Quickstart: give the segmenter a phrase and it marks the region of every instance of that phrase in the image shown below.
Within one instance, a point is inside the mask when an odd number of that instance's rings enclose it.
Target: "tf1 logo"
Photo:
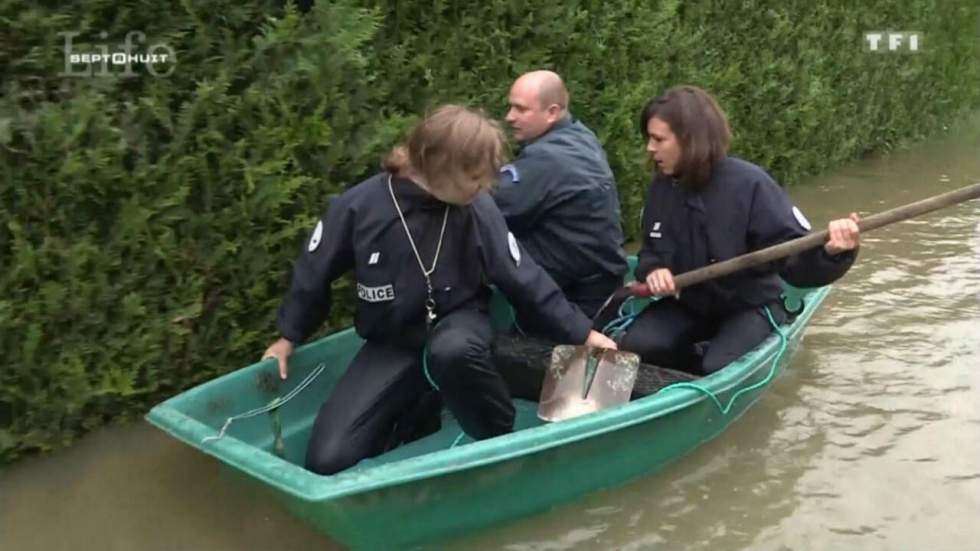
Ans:
[[[865,33],[864,38],[867,49],[872,52],[891,52],[914,53],[921,51],[922,43],[922,33],[911,31],[877,31]]]

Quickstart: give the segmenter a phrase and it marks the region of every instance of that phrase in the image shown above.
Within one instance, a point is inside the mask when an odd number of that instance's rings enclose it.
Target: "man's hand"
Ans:
[[[597,348],[614,349],[614,350],[618,348],[617,344],[613,340],[599,332],[592,330],[589,334],[587,339],[585,345]]]
[[[855,249],[858,247],[860,239],[859,218],[857,214],[852,212],[848,218],[844,218],[831,221],[828,225],[828,232],[829,236],[828,240],[824,245],[825,252],[830,256],[834,256],[843,252]]]
[[[280,338],[267,348],[263,354],[261,359],[275,358],[278,362],[279,370],[281,379],[286,379],[288,372],[288,365],[287,360],[294,348],[293,343],[285,338]]]

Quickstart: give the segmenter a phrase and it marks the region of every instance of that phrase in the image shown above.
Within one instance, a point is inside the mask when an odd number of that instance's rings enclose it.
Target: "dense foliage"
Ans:
[[[728,112],[736,133],[734,152],[767,167],[786,184],[859,155],[930,135],[978,104],[980,6],[970,0],[865,3],[799,0],[562,2],[500,0],[415,2],[338,0],[301,6],[270,1],[80,2],[69,9],[0,0],[0,340],[0,461],[59,446],[113,418],[137,416],[163,397],[255,359],[273,335],[273,313],[287,283],[291,262],[328,198],[375,171],[380,157],[424,108],[445,101],[465,102],[502,116],[511,79],[527,69],[552,67],[565,77],[573,94],[573,111],[601,136],[618,177],[629,229],[634,227],[647,175],[635,118],[643,100],[670,85],[691,82],[714,92]],[[130,31],[137,31],[136,52],[161,44],[177,55],[153,72],[139,64],[127,78],[117,66],[96,67],[93,76],[65,75],[86,67],[66,64],[66,36],[75,52],[117,51]],[[919,30],[923,41],[920,53],[867,52],[865,31]],[[351,302],[341,298],[326,330],[349,323]],[[337,282],[342,296],[350,282]]]

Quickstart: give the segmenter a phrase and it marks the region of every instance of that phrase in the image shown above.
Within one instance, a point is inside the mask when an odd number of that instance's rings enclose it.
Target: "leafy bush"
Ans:
[[[836,2],[757,0],[742,2],[562,2],[492,0],[481,5],[447,0],[428,3],[339,0],[317,3],[307,12],[281,2],[255,1],[113,2],[93,0],[65,9],[0,0],[0,74],[0,154],[3,160],[0,193],[0,461],[60,446],[111,419],[137,416],[160,399],[255,359],[273,335],[274,310],[287,284],[290,267],[314,221],[332,196],[375,171],[380,157],[423,109],[448,100],[482,106],[502,116],[511,79],[525,70],[546,67],[563,73],[573,94],[573,112],[600,134],[619,179],[628,229],[634,227],[647,177],[635,116],[644,99],[675,83],[694,83],[714,92],[730,115],[736,134],[735,153],[761,163],[787,184],[860,155],[928,136],[978,104],[978,6],[967,0],[850,7]],[[65,32],[72,33],[74,51],[96,51],[102,43],[114,50],[130,30],[146,34],[138,48],[164,43],[177,53],[168,76],[155,77],[142,66],[133,76],[65,76]],[[891,29],[920,30],[925,41],[919,54],[877,54],[864,51],[864,32]],[[352,302],[340,299],[325,331],[349,324]],[[349,281],[339,281],[338,295],[349,296]]]

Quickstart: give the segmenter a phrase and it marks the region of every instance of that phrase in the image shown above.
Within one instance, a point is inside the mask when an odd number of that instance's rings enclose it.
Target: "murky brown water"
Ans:
[[[522,551],[689,549],[770,550],[795,549],[980,549],[980,366],[975,365],[980,354],[980,202],[976,201],[866,235],[859,262],[835,289],[810,326],[804,345],[792,359],[789,371],[727,432],[667,470],[622,488],[598,494],[559,509],[451,543],[452,550],[499,549]],[[0,550],[9,551],[98,549],[107,551],[256,550],[328,550],[341,548],[289,515],[261,491],[211,460],[143,424],[102,430],[65,452],[20,462],[0,473]],[[867,214],[980,181],[980,120],[951,137],[881,159],[862,161],[790,191],[815,225],[854,209]]]

